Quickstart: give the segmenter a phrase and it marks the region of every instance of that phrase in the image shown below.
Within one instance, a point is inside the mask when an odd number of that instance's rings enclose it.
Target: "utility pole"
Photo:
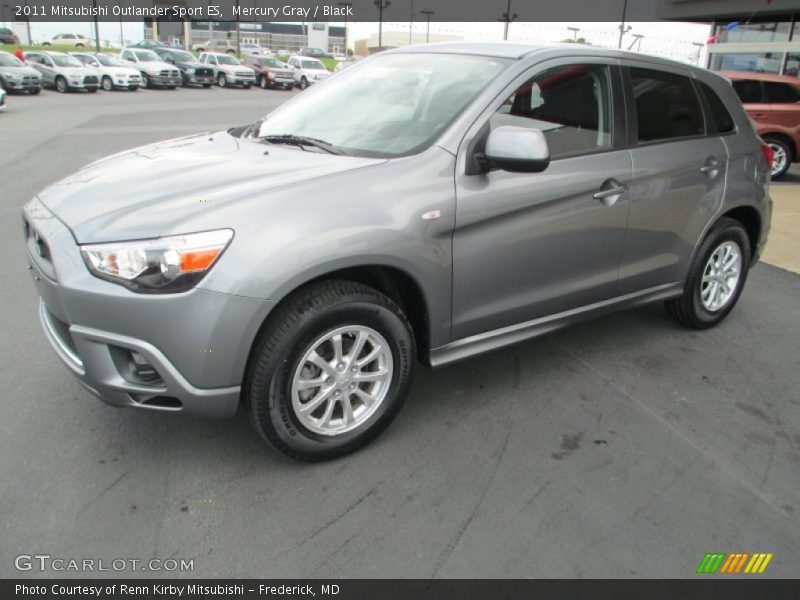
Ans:
[[[351,6],[352,8],[352,2],[339,2],[340,6],[344,7],[345,11],[344,18],[344,28],[345,32],[344,39],[344,54],[347,58],[348,43],[347,24],[348,13]]]
[[[100,48],[99,29],[97,11],[97,0],[93,0],[92,2],[95,14],[94,17],[94,24],[95,40],[96,52],[100,53]]]
[[[622,20],[619,28],[620,32],[618,44],[618,48],[621,49],[622,47],[622,43],[624,34],[632,28],[629,25],[627,31],[625,28],[625,24],[627,8],[627,4],[628,0],[624,0],[622,16]]]
[[[577,40],[577,35],[580,30],[580,28],[576,27],[567,27],[567,29],[573,32],[573,41],[576,42]]]
[[[388,0],[375,0],[374,3],[379,9],[379,37],[378,42],[379,48],[379,52],[383,50],[382,41],[382,27],[383,17],[382,19],[383,10],[391,5],[391,2]]]
[[[421,14],[426,15],[427,19],[426,39],[426,43],[429,43],[430,25],[431,16],[435,14],[435,12],[430,10],[423,10],[422,9]]]
[[[237,15],[236,22],[236,52],[237,58],[241,56],[240,33],[240,27],[239,4],[239,0],[236,0]]]
[[[411,0],[410,5],[410,9],[409,32],[409,45],[413,45],[413,30],[414,8],[414,0]]]
[[[693,45],[697,47],[697,50],[695,58],[695,65],[699,67],[701,53],[704,46],[704,44],[702,43],[697,42],[693,42]]]
[[[503,13],[502,17],[499,21],[505,21],[504,32],[504,40],[508,40],[509,27],[510,23],[516,20],[518,17],[517,13],[511,14],[511,0],[508,0],[507,5],[507,12]]]

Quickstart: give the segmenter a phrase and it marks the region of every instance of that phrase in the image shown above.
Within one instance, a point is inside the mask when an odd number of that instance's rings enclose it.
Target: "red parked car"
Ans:
[[[243,58],[243,64],[253,69],[256,74],[256,79],[259,86],[264,89],[271,88],[280,88],[288,90],[293,89],[295,84],[293,71],[285,66],[282,62],[272,57],[267,57],[255,55],[245,55]]]
[[[800,160],[800,93],[800,79],[794,77],[760,73],[744,72],[721,72],[720,74],[730,79],[748,114],[756,125],[757,132],[770,147],[774,154],[773,164],[771,174],[774,180],[784,175],[792,163]]]

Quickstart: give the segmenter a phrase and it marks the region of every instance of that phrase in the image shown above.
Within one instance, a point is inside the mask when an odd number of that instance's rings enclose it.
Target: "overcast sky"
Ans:
[[[700,48],[692,43],[704,44],[709,34],[708,24],[664,22],[653,23],[630,23],[631,30],[624,36],[623,47],[627,48],[635,41],[634,34],[643,35],[640,48],[642,52],[656,54],[683,61],[694,61]],[[593,45],[617,48],[619,32],[617,23],[597,22],[558,23],[554,22],[520,22],[510,24],[509,40],[532,42],[557,42],[575,35],[568,27],[576,27],[580,29],[577,35],[585,38]],[[431,33],[459,35],[468,41],[486,41],[503,40],[504,23],[496,22],[483,23],[431,23]],[[32,34],[35,41],[60,33],[75,32],[93,36],[93,23],[60,23],[32,23]],[[365,38],[378,31],[378,23],[348,23],[350,45],[355,40]],[[119,43],[120,35],[120,24],[111,22],[100,23],[100,38]],[[122,24],[124,38],[129,41],[138,41],[142,36],[143,27],[141,23],[127,22]],[[409,22],[384,22],[384,31],[398,31],[409,32]],[[418,22],[413,25],[414,32],[425,33],[426,24]]]

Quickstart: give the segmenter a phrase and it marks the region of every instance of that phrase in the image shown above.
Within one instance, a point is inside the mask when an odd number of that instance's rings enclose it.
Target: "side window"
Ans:
[[[713,89],[708,85],[702,82],[698,82],[709,108],[711,120],[715,127],[716,133],[729,133],[735,131],[735,124],[732,117],[723,102]]]
[[[552,158],[556,158],[601,150],[612,146],[612,118],[610,69],[607,65],[587,64],[578,64],[549,69],[533,77],[514,92],[490,119],[490,128],[508,125],[540,129],[546,137]]]
[[[163,56],[164,60],[171,61],[175,60],[174,59],[174,57],[172,53],[171,52],[167,52],[163,54]]]
[[[742,102],[743,103],[763,103],[760,82],[752,80],[737,80],[732,83],[734,89]]]
[[[772,103],[786,103],[795,104],[800,102],[800,88],[796,88],[788,83],[768,82],[764,82],[764,90],[767,102]]]
[[[631,78],[637,115],[639,141],[644,142],[702,135],[705,131],[702,111],[699,99],[689,78],[684,76],[657,70],[640,68],[630,68]]]

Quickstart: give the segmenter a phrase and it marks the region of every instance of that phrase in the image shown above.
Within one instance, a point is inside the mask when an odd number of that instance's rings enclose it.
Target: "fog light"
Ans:
[[[130,351],[133,372],[139,380],[145,383],[151,383],[160,380],[160,376],[153,366],[139,353],[135,351]]]

